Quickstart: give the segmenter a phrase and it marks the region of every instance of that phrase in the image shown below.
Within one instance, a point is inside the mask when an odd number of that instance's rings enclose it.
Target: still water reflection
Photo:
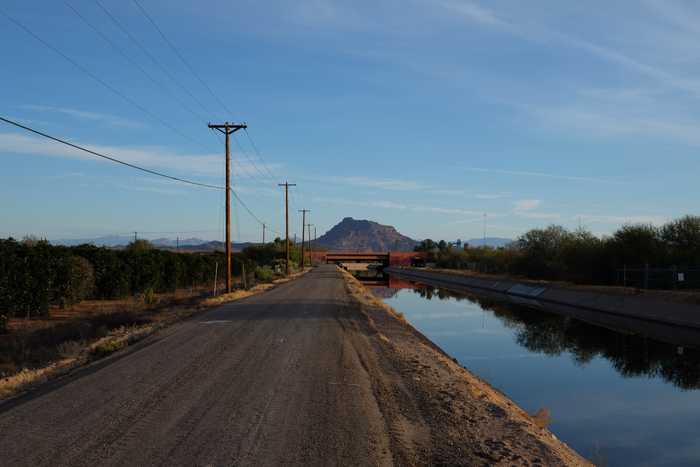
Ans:
[[[583,455],[600,464],[619,466],[638,465],[700,465],[700,349],[700,333],[660,326],[569,309],[536,308],[506,302],[502,297],[488,297],[399,281],[392,277],[391,287],[374,287],[373,291],[405,316],[416,327],[466,367],[502,391],[532,414],[540,408],[550,409],[552,416],[550,427],[554,433]]]

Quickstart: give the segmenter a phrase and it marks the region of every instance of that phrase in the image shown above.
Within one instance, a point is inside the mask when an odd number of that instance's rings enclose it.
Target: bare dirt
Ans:
[[[0,405],[0,450],[3,466],[179,465],[589,465],[505,397],[460,367],[398,316],[371,299],[367,291],[333,266],[322,266],[299,278],[261,294],[223,305],[162,330],[131,347]]]

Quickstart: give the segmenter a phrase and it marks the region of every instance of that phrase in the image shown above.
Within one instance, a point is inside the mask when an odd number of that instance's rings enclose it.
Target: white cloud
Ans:
[[[510,27],[510,25],[496,16],[494,12],[478,5],[474,3],[462,1],[444,1],[439,2],[443,7],[468,19],[475,22],[491,26],[506,27]]]
[[[514,203],[515,210],[520,211],[529,211],[533,210],[537,208],[542,204],[541,200],[533,199],[522,199],[524,200],[519,200]]]
[[[611,215],[602,215],[580,214],[572,218],[573,220],[580,219],[585,222],[590,223],[596,223],[620,225],[629,224],[647,224],[660,225],[665,223],[668,219],[664,216],[648,215],[633,215],[629,216]]]
[[[463,167],[464,170],[471,172],[488,173],[530,177],[538,177],[563,180],[587,182],[606,183],[621,183],[610,178],[577,176],[548,173],[529,171],[495,169],[471,167]]]
[[[313,197],[312,201],[316,203],[355,206],[381,208],[379,209],[402,210],[423,213],[430,213],[461,216],[472,216],[482,214],[481,212],[459,208],[448,208],[435,206],[407,204],[398,203],[388,200],[381,200],[359,201],[339,198],[317,197]]]
[[[392,191],[417,191],[427,189],[427,186],[412,180],[390,179],[381,179],[357,176],[340,177],[334,176],[324,177],[324,180],[333,183],[341,183],[356,186],[382,189]]]
[[[137,165],[156,170],[185,172],[202,176],[223,177],[224,169],[224,158],[219,154],[178,154],[166,148],[160,147],[125,147],[87,144],[80,144],[88,149]],[[14,133],[0,133],[0,152],[7,153],[40,156],[61,157],[85,160],[99,160],[99,158],[84,152],[46,139]],[[247,174],[253,174],[253,169],[249,163],[237,161],[236,166],[240,173]]]
[[[534,27],[502,19],[493,11],[469,2],[446,1],[441,3],[450,13],[458,13],[466,20],[495,28],[533,42],[555,43],[585,51],[594,56],[678,90],[681,90],[700,98],[700,81],[673,72],[662,66],[654,66],[631,57],[611,47],[598,44],[547,28],[541,25]]]
[[[591,133],[601,136],[630,135],[659,138],[674,141],[678,141],[691,146],[700,146],[700,121],[684,121],[679,119],[647,117],[629,113],[629,109],[618,109],[614,110],[602,109],[588,109],[581,105],[569,108],[533,108],[532,113],[541,119],[542,123],[548,127],[556,126],[563,127],[580,131],[590,136]]]
[[[146,126],[143,123],[130,119],[108,114],[70,108],[39,105],[24,105],[20,108],[33,111],[58,113],[80,119],[86,120],[97,121],[111,126],[125,128],[142,128]]]
[[[519,200],[514,203],[513,213],[518,217],[530,219],[551,220],[559,219],[561,216],[557,213],[552,213],[536,211],[542,205],[542,201],[537,199],[522,199],[524,200]]]
[[[513,194],[509,192],[479,193],[470,192],[466,190],[457,188],[438,188],[412,180],[398,179],[389,179],[354,176],[341,177],[335,176],[323,176],[319,175],[314,181],[320,180],[329,183],[379,189],[389,191],[410,191],[421,192],[432,195],[441,196],[452,196],[485,200],[493,200],[509,197]]]

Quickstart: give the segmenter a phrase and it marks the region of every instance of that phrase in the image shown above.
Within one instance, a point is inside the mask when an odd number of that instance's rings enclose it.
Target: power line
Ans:
[[[123,161],[111,156],[94,151],[84,147],[50,135],[41,131],[31,128],[9,119],[0,116],[0,120],[6,123],[43,137],[68,146],[101,158],[147,173],[179,182],[212,189],[225,190],[224,187],[194,181],[170,175],[142,167]],[[235,191],[231,190],[232,194],[250,215],[254,219],[260,224],[267,224],[258,217],[247,205]],[[277,230],[269,229],[273,232],[282,235]]]
[[[250,142],[253,149],[258,157],[261,161],[263,166],[273,179],[278,178],[280,178],[272,172],[268,166],[263,158],[261,153],[246,128],[243,132],[247,135],[246,136]]]
[[[137,0],[133,0],[134,3],[153,26],[162,38],[173,52],[195,77],[208,91],[212,96],[224,109],[229,115],[233,116],[233,113],[225,104],[196,72],[194,68],[191,66],[174,45],[165,35],[153,19],[141,5]]]
[[[257,165],[251,158],[248,153],[242,146],[240,139],[234,138],[234,141],[238,148],[240,153],[243,155],[248,162],[262,178],[260,180],[264,182],[267,180],[273,183],[277,182],[261,171]]]
[[[21,124],[12,120],[0,116],[0,120],[4,122],[51,140],[108,160],[129,167],[154,175],[180,182],[202,187],[221,190],[224,190],[224,187],[194,181],[173,176],[135,165],[101,153],[88,149],[84,147],[56,137],[50,135],[40,131]]]
[[[187,94],[207,113],[209,113],[209,109],[190,91],[163,65],[160,62],[154,55],[150,53],[142,43],[134,36],[125,27],[107,8],[103,6],[99,0],[94,1],[117,27],[119,29],[128,37],[130,41],[138,47],[168,78]]]
[[[128,62],[137,69],[158,89],[162,91],[166,91],[180,106],[196,118],[203,118],[202,115],[199,115],[174,94],[170,89],[159,82],[136,61],[131,57],[102,31],[94,25],[71,4],[66,0],[64,0],[65,5],[70,9],[90,28],[122,56]]]
[[[178,130],[141,105],[118,90],[81,65],[76,61],[43,39],[26,26],[2,10],[0,10],[1,13],[11,22],[23,30],[39,42],[63,58],[70,63],[76,68],[109,90],[113,93],[138,109],[145,114],[157,121],[165,127],[176,133],[184,138],[196,143],[193,139]]]
[[[260,225],[267,224],[258,218],[249,208],[236,192],[232,190],[232,194],[245,210],[249,213],[251,217],[257,221]],[[275,230],[271,229],[270,230],[275,233],[279,234],[281,233]]]

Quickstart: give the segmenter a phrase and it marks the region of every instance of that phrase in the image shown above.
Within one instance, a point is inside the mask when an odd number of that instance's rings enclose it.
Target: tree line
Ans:
[[[700,216],[685,216],[658,227],[650,224],[630,224],[622,226],[609,236],[597,236],[582,227],[572,231],[557,225],[528,231],[508,246],[496,248],[465,245],[461,248],[444,241],[436,242],[430,239],[424,240],[416,247],[416,251],[427,252],[427,261],[445,268],[477,270],[483,272],[516,275],[534,279],[561,280],[578,283],[612,285],[628,280],[634,285],[640,285],[645,277],[648,286],[659,288],[682,285],[696,285],[700,279],[700,271],[693,271],[700,267]],[[649,276],[657,278],[655,282],[649,283]],[[684,271],[680,276],[673,271]]]
[[[225,255],[221,252],[199,253],[184,253],[155,249],[146,240],[136,240],[123,249],[115,249],[85,245],[70,247],[52,245],[45,240],[26,239],[21,241],[0,238],[0,319],[4,322],[11,316],[31,317],[48,314],[50,306],[68,306],[86,299],[117,299],[146,292],[155,293],[170,292],[179,288],[203,285],[213,285],[217,271],[219,282],[225,277]],[[273,242],[248,247],[242,252],[233,254],[233,275],[240,276],[245,269],[248,280],[272,281],[284,260],[284,241],[277,238]],[[291,256],[294,267],[300,257],[299,250],[292,245]]]

